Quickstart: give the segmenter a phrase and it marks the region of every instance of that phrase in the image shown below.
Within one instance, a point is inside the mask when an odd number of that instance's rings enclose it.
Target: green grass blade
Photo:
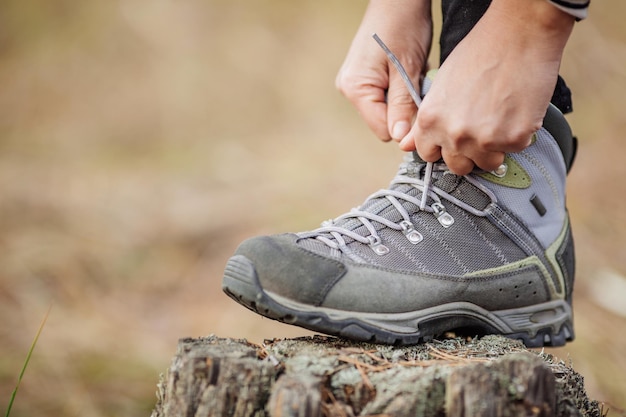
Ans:
[[[19,388],[21,382],[35,347],[38,341],[40,335],[44,327],[51,310],[52,306],[50,306],[43,319],[41,323],[34,339],[29,350],[22,368],[19,376],[17,382],[16,386],[12,393],[6,412],[5,417],[9,417],[11,410]]]

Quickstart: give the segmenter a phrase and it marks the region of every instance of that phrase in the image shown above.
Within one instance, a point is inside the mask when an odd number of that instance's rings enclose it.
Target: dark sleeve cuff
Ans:
[[[551,3],[560,9],[573,16],[578,20],[581,20],[587,17],[588,9],[591,0],[547,0]]]

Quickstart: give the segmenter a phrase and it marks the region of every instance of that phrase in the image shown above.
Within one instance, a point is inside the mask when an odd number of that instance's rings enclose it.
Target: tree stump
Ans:
[[[600,417],[602,413],[597,402],[589,400],[583,387],[583,378],[570,367],[547,354],[529,351],[519,342],[497,336],[488,336],[478,339],[453,338],[407,347],[396,347],[355,342],[323,336],[267,341],[260,345],[241,340],[226,339],[210,336],[205,338],[180,340],[177,352],[167,373],[158,384],[157,401],[152,417],[245,417],[389,416],[460,417],[515,416],[560,417],[579,416]]]

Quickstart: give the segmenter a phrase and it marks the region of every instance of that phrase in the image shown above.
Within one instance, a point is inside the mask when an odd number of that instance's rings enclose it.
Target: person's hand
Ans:
[[[355,107],[371,130],[383,141],[393,139],[400,141],[410,130],[417,110],[400,75],[389,61],[385,53],[376,43],[372,37],[372,33],[377,33],[398,58],[418,90],[426,65],[432,39],[431,0],[371,0],[364,17],[336,79],[336,85],[339,90]]]
[[[505,153],[521,151],[530,144],[532,134],[540,128],[556,83],[562,53],[575,20],[544,0],[494,0],[486,13],[473,29],[450,54],[439,70],[429,91],[421,105],[411,132],[399,144],[404,151],[416,150],[424,161],[434,162],[442,158],[452,172],[461,175],[467,174],[476,166],[485,170],[494,170],[503,162]]]

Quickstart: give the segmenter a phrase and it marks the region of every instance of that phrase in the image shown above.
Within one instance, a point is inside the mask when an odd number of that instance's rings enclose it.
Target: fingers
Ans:
[[[411,131],[412,122],[416,114],[417,108],[403,80],[396,69],[390,69],[390,81],[387,93],[387,124],[388,130],[392,139],[399,142]],[[414,84],[419,86],[419,80]]]
[[[377,33],[397,56],[415,85],[419,85],[420,78],[426,64],[432,39],[431,1],[404,1],[401,8],[395,2],[381,1],[370,1],[365,14],[336,79],[336,87],[354,106],[369,128],[383,141],[388,141],[393,137],[398,141],[409,132],[416,110],[400,75],[390,63],[385,51],[377,46],[372,34]]]
[[[350,68],[340,71],[336,80],[336,87],[352,104],[357,110],[370,129],[384,142],[393,139],[398,142],[408,134],[410,130],[417,111],[417,107],[412,98],[400,74],[393,68],[389,68],[384,61],[385,69],[371,74],[352,73]],[[414,76],[414,85],[419,86],[420,74],[419,68]]]
[[[336,80],[336,87],[352,104],[357,110],[359,114],[368,126],[375,134],[379,138],[384,141],[389,141],[391,137],[387,128],[387,105],[385,95],[385,89],[381,87],[386,84],[384,80],[380,80],[373,77],[365,76],[358,74],[354,74],[348,69],[341,69]]]
[[[457,175],[465,175],[469,173],[476,167],[488,171],[496,170],[503,162],[506,154],[501,147],[495,147],[496,150],[488,150],[482,147],[480,139],[469,134],[456,136],[444,129],[421,129],[417,122],[411,131],[399,144],[400,148],[405,151],[416,150],[419,156],[426,162],[444,161],[451,172]],[[532,137],[528,144],[532,141]]]
[[[421,104],[414,124],[409,134],[404,137],[399,145],[402,150],[411,151],[416,150],[422,159],[428,162],[434,162],[443,159],[450,171],[458,175],[468,174],[476,167],[488,171],[496,170],[503,162],[506,153],[515,153],[523,150],[532,143],[533,133],[541,127],[540,123],[530,123],[530,117],[525,117],[508,124],[507,120],[512,120],[520,114],[515,109],[499,115],[502,105],[495,106],[490,102],[485,103],[480,100],[483,96],[479,94],[475,100],[449,100],[450,95],[436,88],[442,86],[435,81],[429,93]],[[476,112],[479,103],[488,110]],[[473,105],[466,105],[469,101]],[[480,116],[484,113],[489,116]]]
[[[467,156],[446,149],[442,149],[442,157],[451,172],[458,175],[465,175],[471,172],[475,166],[486,171],[491,171],[497,169],[504,161],[505,153],[501,152],[490,152],[477,154],[471,158]]]
[[[446,164],[449,170],[456,175],[464,175],[468,174],[476,167],[488,171],[496,170],[504,161],[505,153],[496,151],[492,152],[485,152],[477,153],[471,156],[467,156],[467,153],[460,152],[449,148],[442,148],[438,146],[424,145],[417,145],[416,149],[421,158],[425,161],[430,162],[435,162],[442,159]]]
[[[465,175],[470,173],[474,169],[475,163],[469,158],[461,154],[451,152],[445,149],[442,149],[442,157],[446,163],[446,165],[451,172],[457,175]]]

